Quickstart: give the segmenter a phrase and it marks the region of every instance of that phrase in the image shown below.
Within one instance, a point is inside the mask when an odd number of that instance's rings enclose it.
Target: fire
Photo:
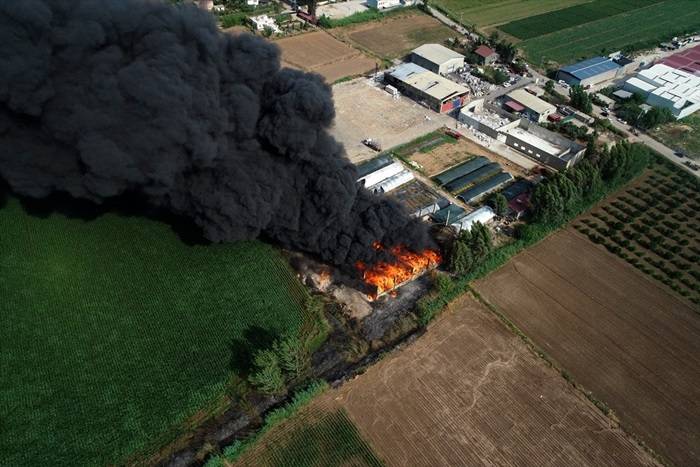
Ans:
[[[404,246],[395,246],[388,251],[396,258],[395,262],[386,262],[382,261],[369,267],[362,262],[356,263],[356,268],[362,272],[363,280],[374,289],[375,293],[369,294],[369,298],[374,299],[386,292],[395,293],[394,289],[403,283],[411,280],[423,272],[440,263],[441,258],[438,252],[433,250],[426,250],[420,253],[416,253],[409,250]],[[384,249],[380,243],[374,242],[372,246],[377,250]]]

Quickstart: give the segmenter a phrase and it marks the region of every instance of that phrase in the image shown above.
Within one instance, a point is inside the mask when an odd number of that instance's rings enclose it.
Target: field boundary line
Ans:
[[[604,402],[600,400],[595,396],[581,384],[576,381],[571,374],[566,371],[559,363],[540,347],[511,320],[495,305],[484,298],[479,292],[469,285],[466,292],[472,295],[477,301],[483,305],[511,332],[521,339],[532,353],[537,357],[546,363],[546,365],[555,370],[578,393],[582,395],[590,402],[607,418],[626,435],[662,465],[668,467],[672,466],[668,461],[649,446],[633,432],[628,429],[620,420],[612,409]]]

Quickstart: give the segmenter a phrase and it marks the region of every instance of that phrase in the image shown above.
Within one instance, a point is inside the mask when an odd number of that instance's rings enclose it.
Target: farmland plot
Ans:
[[[498,29],[514,37],[521,39],[529,39],[589,22],[641,8],[653,4],[662,2],[664,0],[596,0],[591,2],[566,8],[508,23],[499,27]]]
[[[314,465],[328,467],[356,466],[379,467],[384,465],[363,439],[354,425],[348,418],[346,412],[335,404],[329,403],[316,403],[297,414],[291,419],[274,428],[250,451],[243,454],[234,465],[250,467],[278,467]]]
[[[16,199],[10,199],[0,211],[0,372],[3,386],[0,390],[0,449],[3,465],[100,465],[121,463],[139,453],[146,456],[162,442],[170,441],[191,416],[203,416],[221,398],[232,373],[232,361],[281,332],[298,330],[307,323],[301,307],[307,295],[288,266],[275,250],[263,243],[251,242],[223,245],[186,245],[164,224],[142,218],[106,214],[88,221],[55,213],[38,217],[26,214]]]
[[[677,293],[700,306],[700,219],[697,214],[700,209],[700,191],[694,178],[678,168],[658,165],[639,181],[591,211],[589,215],[583,216],[572,225],[595,243],[600,244],[639,270],[669,287]]]
[[[432,17],[418,11],[409,11],[404,14],[393,15],[380,21],[364,23],[340,28],[333,29],[333,33],[349,41],[379,57],[386,59],[402,58],[413,49],[425,43],[443,43],[446,38],[454,37],[456,33]]]
[[[510,22],[518,19],[525,18],[578,4],[585,3],[590,0],[435,0],[435,4],[449,12],[453,18],[462,19],[464,23],[474,24],[478,27],[486,27]]]
[[[476,284],[476,290],[514,323],[579,383],[615,412],[622,424],[658,453],[676,465],[699,465],[700,404],[700,317],[691,304],[677,297],[624,262],[594,244],[572,228],[559,232],[513,258],[504,266]]]
[[[286,38],[275,41],[282,51],[282,60],[284,65],[320,74],[330,83],[346,77],[361,74],[371,70],[375,67],[375,61],[364,55],[359,51],[334,38],[326,32],[320,31],[316,31]]]
[[[565,64],[595,55],[607,54],[618,50],[656,45],[657,42],[674,35],[700,28],[700,9],[696,0],[669,0],[634,10],[547,34],[527,40],[518,45],[523,48],[530,62],[538,64],[545,60]]]
[[[556,372],[531,352],[519,338],[509,332],[491,313],[469,296],[463,296],[452,304],[426,333],[408,347],[392,354],[337,390],[324,395],[343,407],[377,454],[389,465],[408,466],[507,465],[530,466],[554,465],[611,466],[657,465],[648,455]]]

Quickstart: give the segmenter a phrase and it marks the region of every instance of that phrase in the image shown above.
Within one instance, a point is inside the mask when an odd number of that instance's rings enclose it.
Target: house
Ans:
[[[456,71],[464,66],[464,56],[450,49],[439,44],[425,44],[411,51],[411,62],[415,63],[420,66],[428,70],[441,75],[445,75]]]
[[[517,89],[507,94],[507,100],[505,104],[510,110],[525,115],[529,120],[540,123],[546,121],[547,117],[556,112],[556,107],[530,93],[523,89]]]
[[[497,53],[492,49],[484,45],[480,45],[473,53],[479,58],[479,62],[484,65],[489,65],[495,63],[499,57]]]

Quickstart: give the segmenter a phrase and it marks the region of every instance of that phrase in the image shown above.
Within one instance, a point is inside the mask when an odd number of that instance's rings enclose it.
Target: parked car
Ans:
[[[690,161],[685,161],[684,164],[693,170],[700,170],[700,165],[697,164]]]
[[[608,115],[610,114],[606,111],[602,111],[601,114],[601,116],[606,117],[610,116]]]

